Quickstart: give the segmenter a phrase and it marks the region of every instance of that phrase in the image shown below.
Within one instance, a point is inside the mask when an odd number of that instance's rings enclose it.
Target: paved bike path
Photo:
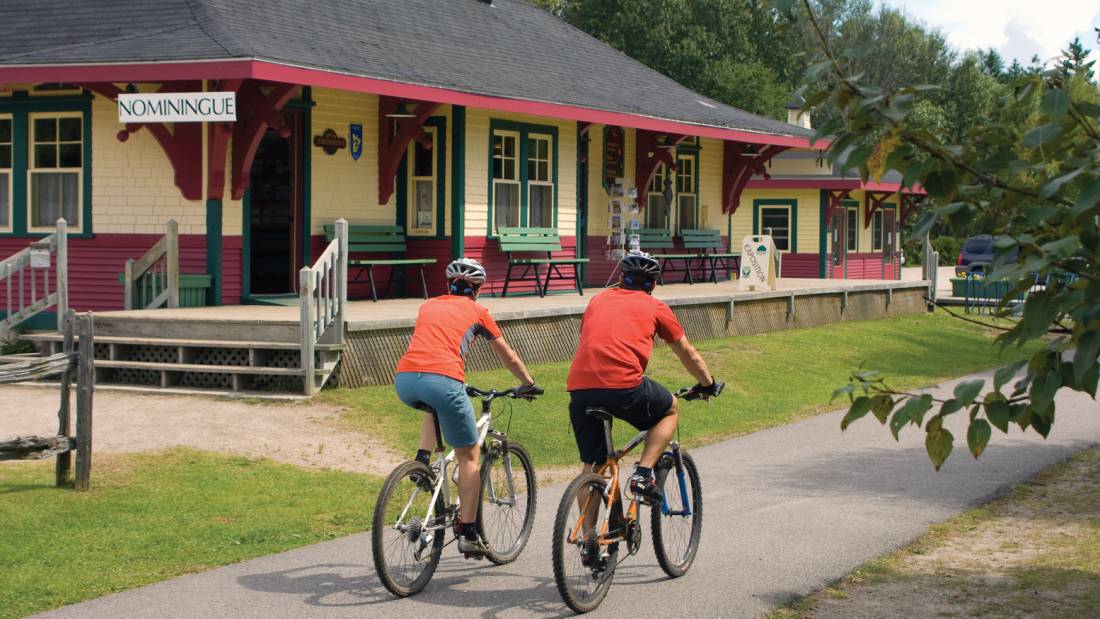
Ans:
[[[1085,395],[1064,393],[1058,397],[1058,421],[1046,442],[1034,433],[996,434],[986,454],[976,463],[965,450],[964,414],[956,414],[949,425],[956,436],[955,450],[944,471],[935,474],[926,457],[920,435],[908,429],[899,446],[873,419],[862,420],[841,435],[839,411],[691,451],[700,465],[705,504],[702,546],[692,570],[681,579],[667,580],[653,557],[647,524],[642,552],[619,567],[612,590],[595,615],[751,617],[839,578],[859,564],[910,541],[932,523],[941,521],[1100,441],[1100,406]],[[564,486],[541,488],[535,527],[529,545],[517,562],[501,567],[460,559],[449,546],[434,578],[425,591],[411,599],[395,600],[382,588],[371,565],[369,534],[360,534],[184,577],[48,612],[53,617],[426,617],[558,616],[567,613],[554,586],[550,557],[552,520]],[[685,415],[706,415],[705,406],[688,405]]]

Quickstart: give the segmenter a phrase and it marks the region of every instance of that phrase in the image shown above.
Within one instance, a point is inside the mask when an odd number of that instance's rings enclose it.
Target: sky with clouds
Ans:
[[[876,0],[880,3],[902,9],[927,25],[941,30],[952,45],[959,50],[995,47],[1006,59],[1006,66],[1014,57],[1026,66],[1035,53],[1045,62],[1057,56],[1075,36],[1079,36],[1085,47],[1092,50],[1092,59],[1100,61],[1095,27],[1100,27],[1100,0]]]

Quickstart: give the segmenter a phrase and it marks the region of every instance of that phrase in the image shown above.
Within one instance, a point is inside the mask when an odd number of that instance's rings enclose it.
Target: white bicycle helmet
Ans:
[[[631,251],[622,258],[619,264],[620,271],[624,274],[641,275],[652,278],[658,278],[661,270],[659,262],[651,255],[647,253],[639,251]]]
[[[453,281],[464,281],[476,287],[483,285],[486,281],[487,275],[485,268],[476,260],[468,258],[461,258],[451,262],[446,269],[446,279]]]

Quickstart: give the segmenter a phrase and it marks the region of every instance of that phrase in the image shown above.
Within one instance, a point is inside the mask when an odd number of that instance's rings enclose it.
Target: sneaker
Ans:
[[[636,472],[629,478],[629,487],[631,492],[640,500],[643,505],[651,505],[660,500],[661,492],[652,476],[646,476]]]
[[[458,550],[468,558],[480,559],[489,552],[489,548],[482,540],[478,539],[470,540],[463,536],[458,539]]]
[[[597,567],[600,549],[596,535],[591,533],[580,546],[581,563],[584,567],[589,568]]]
[[[434,470],[432,471],[426,476],[419,472],[412,473],[409,478],[415,483],[421,491],[430,493],[434,490],[435,480]]]

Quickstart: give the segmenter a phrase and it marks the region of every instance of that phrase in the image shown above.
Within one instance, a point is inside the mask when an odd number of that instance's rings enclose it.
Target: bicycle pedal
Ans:
[[[484,555],[480,553],[464,553],[464,558],[468,560],[472,559],[480,561],[484,558]]]

